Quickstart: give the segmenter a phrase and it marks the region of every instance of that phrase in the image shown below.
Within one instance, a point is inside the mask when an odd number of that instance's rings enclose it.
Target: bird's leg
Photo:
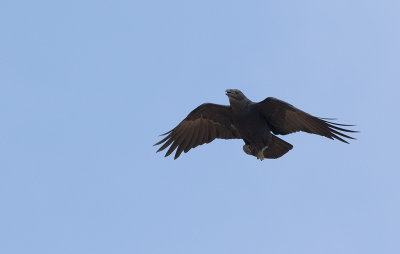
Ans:
[[[268,148],[272,141],[272,135],[268,132],[269,133],[265,133],[263,137],[263,145],[266,145],[257,153],[256,157],[262,161],[265,157],[264,156],[264,151]]]
[[[257,149],[250,145],[251,144],[246,143],[243,147],[243,149],[246,154],[255,156],[256,158],[261,160],[261,162],[264,158],[264,154],[263,154],[265,150],[269,147],[268,145],[263,147],[262,150],[261,148],[257,154]]]
[[[264,153],[263,155],[264,151],[270,146],[266,146],[264,147],[259,151],[257,155],[257,159],[260,159],[262,161],[264,158]]]

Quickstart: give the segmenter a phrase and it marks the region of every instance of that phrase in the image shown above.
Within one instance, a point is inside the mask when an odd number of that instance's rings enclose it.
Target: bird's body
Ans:
[[[258,112],[254,109],[257,105],[254,103],[249,103],[247,107],[246,111],[235,112],[234,110],[232,113],[232,121],[238,130],[241,137],[249,148],[250,149],[258,152],[271,143],[272,139],[272,135],[270,132],[269,127],[266,121],[259,116]]]
[[[343,132],[354,132],[337,126],[351,126],[325,121],[328,119],[318,118],[310,115],[285,102],[270,97],[259,103],[255,103],[249,100],[241,91],[234,89],[229,89],[225,92],[229,98],[230,106],[226,106],[208,103],[201,105],[191,112],[180,124],[170,131],[165,133],[166,137],[155,145],[164,143],[158,151],[163,150],[171,145],[165,156],[170,154],[176,149],[175,159],[178,158],[182,151],[186,152],[199,145],[210,142],[216,138],[229,139],[243,139],[245,143],[243,149],[247,154],[252,155],[261,160],[265,158],[279,158],[293,148],[293,146],[273,134],[279,134],[283,135],[299,131],[303,131],[327,137],[331,139],[337,139],[343,142],[349,143],[342,138],[353,138],[342,133]]]

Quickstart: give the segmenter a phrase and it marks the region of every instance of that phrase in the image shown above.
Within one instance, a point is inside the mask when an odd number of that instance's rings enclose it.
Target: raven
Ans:
[[[168,156],[177,148],[174,159],[178,158],[182,152],[188,152],[189,150],[205,143],[209,143],[217,138],[224,139],[243,139],[245,143],[243,147],[244,152],[254,156],[261,160],[265,158],[274,159],[282,156],[294,147],[273,134],[284,135],[300,131],[323,136],[332,139],[336,139],[348,144],[348,142],[342,138],[355,139],[342,132],[348,132],[353,133],[358,131],[341,128],[344,126],[355,126],[336,123],[328,121],[335,119],[315,117],[285,102],[275,98],[269,97],[262,101],[257,103],[252,102],[239,89],[229,89],[225,91],[229,99],[230,106],[220,105],[209,103],[204,103],[195,109],[181,122],[174,128],[163,135],[168,135],[153,146],[163,144],[157,152],[161,151],[170,146],[164,157]]]

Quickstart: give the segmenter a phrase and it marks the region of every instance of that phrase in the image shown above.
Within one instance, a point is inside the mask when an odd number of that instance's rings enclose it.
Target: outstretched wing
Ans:
[[[158,145],[164,143],[158,150],[157,152],[161,151],[171,145],[165,156],[168,156],[177,148],[174,159],[178,158],[183,150],[185,153],[201,144],[208,143],[217,138],[226,139],[231,139],[240,138],[239,132],[234,125],[231,118],[231,107],[209,103],[205,103],[195,109],[180,123],[172,130],[162,135],[168,135],[163,139],[154,145]]]
[[[327,121],[332,119],[315,117],[285,102],[275,98],[269,97],[264,100],[264,101],[257,103],[257,107],[268,123],[271,130],[274,134],[281,134],[283,135],[295,132],[302,131],[323,136],[332,139],[337,139],[348,144],[348,142],[342,138],[355,139],[343,133],[344,132],[349,132],[353,133],[358,131],[349,130],[337,126],[354,126],[352,125],[345,125]]]

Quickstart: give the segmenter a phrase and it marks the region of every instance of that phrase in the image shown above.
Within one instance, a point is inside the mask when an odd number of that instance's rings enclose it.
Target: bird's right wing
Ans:
[[[236,139],[241,137],[231,118],[231,109],[229,106],[217,105],[218,104],[205,103],[195,109],[180,123],[172,130],[162,135],[168,135],[163,139],[154,145],[164,144],[159,148],[157,152],[161,151],[171,145],[165,156],[168,156],[177,148],[174,159],[178,158],[183,150],[185,153],[201,144],[208,143],[217,138],[226,139]]]
[[[269,97],[264,100],[256,104],[257,107],[263,116],[267,121],[272,132],[276,134],[281,134],[283,135],[301,131],[319,135],[332,139],[337,139],[343,142],[348,143],[344,138],[355,139],[343,133],[344,132],[356,132],[358,131],[349,130],[338,126],[353,126],[349,125],[340,124],[328,121],[330,119],[315,117],[285,102],[275,98]]]

